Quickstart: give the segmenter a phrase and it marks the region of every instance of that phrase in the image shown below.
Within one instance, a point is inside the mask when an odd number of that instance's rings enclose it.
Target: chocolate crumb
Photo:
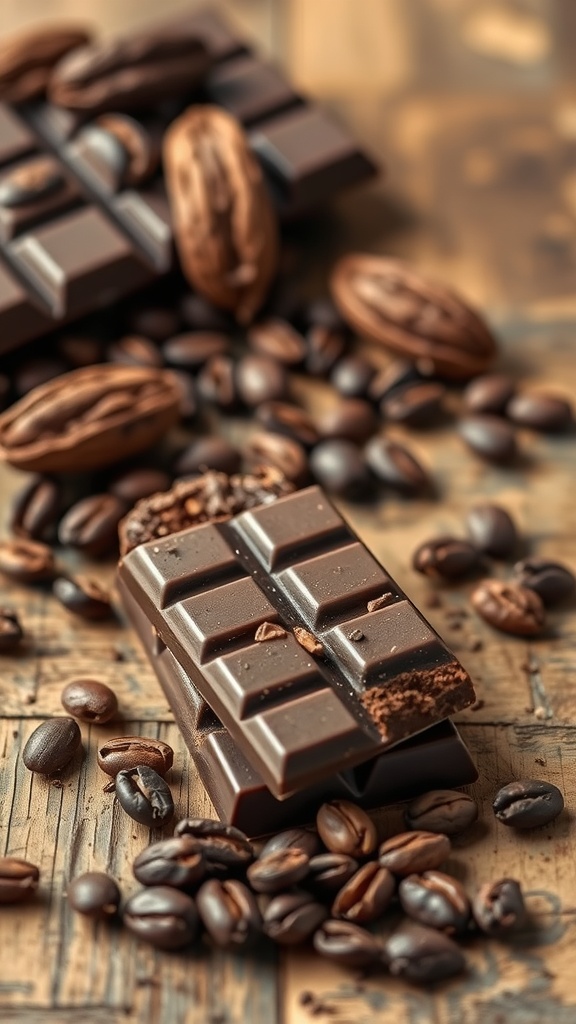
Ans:
[[[256,642],[262,642],[285,637],[287,634],[286,630],[278,623],[264,622],[257,628],[254,638]]]
[[[476,639],[471,643],[470,648],[470,652],[477,652],[483,649],[484,645],[482,639]]]
[[[485,701],[479,697],[469,708],[470,711],[477,711],[482,709],[485,705]]]
[[[311,654],[319,656],[323,653],[323,646],[309,631],[302,627],[294,626],[293,631],[294,635],[298,643]]]
[[[367,609],[370,613],[380,609],[391,603],[394,599],[394,596],[392,592],[387,592],[372,600],[368,601],[367,605]]]
[[[545,766],[546,762],[545,758],[540,757],[536,757],[535,759],[535,763],[541,766]]]
[[[302,991],[299,996],[299,1001],[300,1005],[305,1006],[310,1004],[314,1002],[314,998],[313,994],[309,991]]]
[[[348,635],[348,639],[355,642],[363,640],[365,637],[364,633],[359,629],[353,629]]]
[[[433,609],[442,607],[443,605],[440,595],[436,593],[432,593],[426,598],[424,603],[427,608]]]

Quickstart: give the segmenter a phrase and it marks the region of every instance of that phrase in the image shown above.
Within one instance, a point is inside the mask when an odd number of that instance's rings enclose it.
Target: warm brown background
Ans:
[[[7,589],[1,598],[20,607],[29,638],[22,657],[1,660],[0,680],[0,851],[28,857],[42,866],[41,897],[32,905],[0,913],[0,1018],[1,1022],[115,1024],[126,1021],[150,1024],[294,1024],[315,1019],[340,1024],[428,1024],[572,1024],[576,1019],[574,964],[576,889],[574,808],[575,770],[575,607],[555,612],[545,638],[530,643],[497,635],[469,616],[457,630],[449,611],[464,605],[464,588],[448,591],[431,619],[451,642],[475,678],[483,705],[460,719],[482,775],[474,791],[483,806],[482,823],[456,843],[450,868],[470,886],[506,873],[521,879],[530,894],[531,924],[514,942],[471,944],[471,973],[435,991],[421,992],[385,977],[364,982],[303,952],[278,955],[268,946],[254,958],[207,952],[165,957],[138,945],[119,931],[101,929],[71,915],[62,896],[67,879],[88,868],[110,869],[131,890],[130,862],[149,837],[102,795],[102,777],[95,765],[95,747],[119,728],[85,730],[87,755],[56,787],[29,776],[18,753],[40,717],[60,712],[58,695],[65,677],[96,672],[118,687],[127,730],[162,736],[179,750],[172,782],[179,812],[209,812],[161,693],[131,633],[120,627],[81,626],[37,593]],[[569,0],[284,0],[230,0],[222,5],[261,45],[284,62],[296,82],[339,112],[372,151],[389,163],[389,179],[343,199],[311,239],[322,263],[350,245],[406,255],[450,281],[485,308],[503,340],[502,362],[532,382],[552,383],[573,394],[576,381],[576,82],[572,63],[576,38],[576,4]],[[576,562],[574,495],[574,438],[548,439],[522,435],[526,456],[514,470],[487,468],[465,453],[448,427],[410,440],[433,467],[445,501],[406,503],[388,499],[377,508],[346,509],[359,531],[416,600],[425,604],[429,589],[409,568],[411,550],[428,533],[460,530],[464,510],[482,494],[500,500],[517,515],[534,551]],[[497,786],[522,775],[551,779],[566,792],[568,809],[553,827],[518,837],[493,822],[489,801]],[[83,11],[111,31],[183,4],[86,0]],[[45,16],[79,15],[73,0],[3,0],[0,25],[6,31]],[[315,1018],[299,1001],[303,990],[313,991],[323,1005]],[[16,474],[2,473],[0,493],[6,498],[17,483]],[[399,817],[390,811],[380,818],[384,835]]]

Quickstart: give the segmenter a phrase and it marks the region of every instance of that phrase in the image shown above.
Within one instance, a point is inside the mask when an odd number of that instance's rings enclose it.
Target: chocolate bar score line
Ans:
[[[205,524],[137,547],[121,560],[118,578],[141,607],[158,634],[275,796],[280,798],[375,755],[473,703],[475,696],[470,678],[457,659],[397,585],[354,534],[318,487],[310,487],[219,523]],[[297,640],[293,628],[302,627],[318,640],[320,654],[313,657]],[[263,623],[279,624],[286,635],[258,642],[255,633]]]

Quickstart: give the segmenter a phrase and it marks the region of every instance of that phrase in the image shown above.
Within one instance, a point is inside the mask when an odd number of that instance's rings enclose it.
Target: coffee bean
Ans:
[[[114,614],[108,593],[102,589],[96,581],[83,577],[59,577],[53,583],[52,592],[59,602],[71,613],[89,621],[98,621],[109,618]]]
[[[465,404],[468,410],[473,413],[502,415],[516,390],[516,384],[510,377],[500,374],[486,374],[473,379],[466,387],[463,394]]]
[[[521,636],[539,635],[545,626],[545,611],[543,603],[537,593],[512,581],[506,582],[494,579],[488,579],[482,581],[471,594],[471,602],[476,612],[491,625],[503,632]]]
[[[310,894],[300,891],[284,893],[272,898],[263,911],[263,926],[265,934],[280,945],[296,945],[305,942],[327,918],[328,912],[324,906],[316,901]]]
[[[513,573],[517,583],[537,593],[545,606],[552,606],[572,596],[576,588],[576,579],[570,569],[560,563],[543,558],[531,557],[516,563],[513,568]]]
[[[167,365],[192,372],[196,372],[213,356],[229,355],[231,350],[231,340],[228,334],[211,331],[198,331],[179,334],[166,340],[162,347],[162,354]]]
[[[446,835],[419,830],[399,834],[383,842],[379,848],[379,862],[381,866],[386,867],[394,874],[404,876],[437,868],[446,860],[450,853],[451,847],[450,841]]]
[[[439,981],[460,973],[465,969],[466,963],[463,953],[453,940],[441,932],[408,920],[400,925],[384,942],[384,957],[391,974],[418,983],[426,983]]]
[[[318,325],[348,333],[348,329],[338,309],[329,294],[321,297],[317,297],[309,301],[303,313],[304,321],[308,327]]]
[[[305,370],[310,376],[323,377],[327,376],[345,351],[347,343],[347,332],[338,326],[333,326],[317,323],[310,327],[306,333],[306,349]]]
[[[114,777],[122,770],[132,770],[139,766],[145,765],[163,777],[173,765],[173,750],[169,745],[160,740],[147,737],[133,736],[123,736],[109,739],[98,750],[97,759],[99,767],[108,775]]]
[[[118,711],[118,703],[115,693],[105,684],[97,680],[84,678],[79,678],[68,683],[61,693],[61,701],[64,708],[72,717],[88,723],[102,724],[111,720]]]
[[[402,360],[393,360],[385,367],[379,370],[372,379],[368,391],[368,397],[377,404],[390,394],[396,389],[408,384],[422,380],[422,376],[413,364]]]
[[[131,769],[123,769],[116,774],[115,783],[116,796],[123,809],[136,821],[150,828],[161,828],[172,819],[174,812],[174,805],[170,788],[159,774],[147,766],[141,765]]]
[[[573,412],[571,404],[568,400],[542,392],[543,393],[534,393],[517,394],[509,402],[506,407],[506,415],[517,425],[544,432],[560,432],[565,430],[573,423]]]
[[[309,867],[309,873],[306,884],[319,893],[328,894],[338,891],[351,879],[358,869],[358,862],[348,855],[328,852],[311,857]]]
[[[335,365],[330,375],[330,381],[332,385],[342,396],[349,397],[363,398],[367,396],[368,390],[376,371],[372,363],[360,356],[350,355],[342,358]]]
[[[183,320],[187,327],[194,331],[204,331],[227,332],[232,329],[232,321],[228,313],[214,306],[201,296],[193,293],[187,293],[180,299],[180,312]]]
[[[134,860],[133,871],[137,880],[146,886],[166,885],[178,888],[187,888],[200,882],[205,874],[206,866],[200,845],[190,836],[179,836],[155,843],[144,849]]]
[[[435,790],[418,797],[407,806],[404,815],[406,825],[413,830],[423,830],[434,833],[442,833],[450,836],[461,832],[475,821],[478,816],[478,807],[473,798],[464,793],[448,790]]]
[[[321,843],[318,834],[314,831],[310,829],[300,828],[293,828],[281,832],[269,838],[259,853],[259,858],[265,857],[271,853],[286,849],[298,849],[304,852],[308,857],[313,858],[318,854],[321,849]]]
[[[11,532],[17,536],[39,541],[54,536],[61,509],[62,501],[61,489],[55,481],[47,477],[34,475],[17,494],[13,501],[10,512],[9,525]]]
[[[67,372],[69,367],[66,361],[57,357],[47,357],[27,360],[18,366],[12,378],[14,392],[19,399],[41,385]]]
[[[412,561],[412,565],[415,570],[433,579],[445,579],[450,580],[463,578],[477,570],[479,565],[479,558],[477,550],[470,542],[450,537],[441,537],[423,543],[415,550]]]
[[[334,920],[329,919],[324,922],[314,934],[313,943],[315,950],[324,957],[338,964],[354,968],[366,968],[381,962],[383,954],[383,947],[379,940],[368,931],[348,921]]]
[[[507,463],[513,460],[517,454],[516,436],[513,428],[504,420],[494,415],[488,414],[477,414],[460,420],[459,430],[461,437],[473,452],[489,461],[496,463]]]
[[[299,366],[303,361],[306,355],[306,342],[304,338],[288,321],[278,318],[270,318],[262,322],[253,324],[248,331],[248,345],[254,352],[273,359],[289,367]]]
[[[336,853],[341,853],[356,857],[367,857],[375,850],[377,842],[376,826],[366,812],[352,802],[341,800],[336,800],[322,805],[317,813],[316,824],[320,837],[329,851]]]
[[[261,893],[276,893],[298,883],[309,873],[309,859],[306,853],[297,848],[287,848],[268,854],[265,858],[260,858],[250,865],[247,871],[247,877],[250,884],[255,891]]]
[[[198,819],[186,818],[178,822],[174,831],[176,836],[188,836],[194,838],[202,850],[204,858],[209,869],[220,868],[243,868],[254,859],[254,850],[246,835],[238,828],[215,819]]]
[[[0,653],[14,650],[21,642],[23,638],[23,630],[16,612],[12,609],[4,607],[0,607]]]
[[[187,372],[172,369],[171,374],[180,392],[179,405],[179,412],[181,419],[187,421],[193,419],[197,413],[196,383],[193,377]]]
[[[104,342],[98,338],[79,335],[61,336],[58,340],[58,350],[62,357],[69,363],[72,368],[79,368],[104,362],[105,354]]]
[[[310,455],[310,468],[318,483],[330,494],[353,501],[365,499],[371,492],[373,486],[370,474],[359,448],[351,442],[342,440],[331,440],[318,443]]]
[[[245,947],[253,944],[262,931],[262,921],[257,902],[252,892],[242,881],[235,879],[220,880],[210,879],[202,884],[196,896],[198,911],[203,924],[213,942],[220,947],[227,948]]]
[[[131,334],[145,337],[157,342],[163,342],[168,338],[178,333],[181,323],[179,315],[175,310],[160,306],[156,307],[137,306],[129,313],[128,324],[129,330]]]
[[[288,378],[285,368],[277,361],[264,356],[248,355],[240,359],[236,368],[236,382],[240,399],[246,406],[253,408],[265,402],[286,399],[289,389]]]
[[[376,435],[369,440],[365,449],[366,462],[378,480],[390,487],[408,494],[419,494],[432,489],[432,482],[429,474],[411,452],[403,446],[380,435]]]
[[[399,885],[398,894],[402,907],[408,916],[422,924],[451,934],[460,934],[466,930],[471,912],[470,902],[462,885],[455,879],[441,872],[432,870],[410,875],[402,879]]]
[[[473,507],[469,512],[466,519],[467,530],[474,546],[481,552],[497,558],[509,558],[519,544],[519,538],[516,527],[509,513],[500,506],[492,504],[484,504]]]
[[[385,419],[391,422],[404,423],[410,426],[417,427],[425,426],[438,419],[442,411],[446,392],[445,386],[437,382],[420,381],[406,384],[395,389],[380,402],[380,412]]]
[[[228,474],[233,474],[239,472],[241,461],[240,454],[234,446],[225,439],[217,436],[205,436],[193,441],[179,456],[175,464],[175,473],[179,476],[185,476],[212,470]]]
[[[526,916],[526,910],[520,885],[515,879],[506,878],[483,885],[475,896],[472,902],[472,909],[474,918],[479,928],[489,935],[499,935],[522,925]]]
[[[35,893],[37,889],[40,875],[38,867],[22,859],[9,856],[0,857],[0,905],[22,902]]]
[[[125,365],[135,366],[162,367],[164,363],[161,352],[156,344],[148,338],[140,335],[127,335],[118,339],[107,348],[107,357],[110,362]]]
[[[65,717],[56,717],[42,722],[32,733],[26,742],[22,755],[22,759],[26,767],[32,772],[44,775],[50,775],[63,769],[72,759],[81,746],[81,733],[77,723],[73,719]]]
[[[297,441],[289,437],[274,433],[259,431],[250,437],[243,450],[245,458],[249,466],[272,466],[277,469],[290,481],[298,487],[303,486],[309,478],[308,458],[304,447]]]
[[[363,865],[343,887],[338,893],[332,906],[332,913],[334,917],[340,917],[362,924],[373,922],[380,918],[389,905],[394,894],[396,886],[394,877],[388,869],[380,866],[377,862],[372,861]]]
[[[197,379],[198,393],[203,400],[225,411],[230,411],[238,405],[238,393],[236,384],[235,365],[232,359],[227,356],[214,356],[209,359],[200,372]]]
[[[0,573],[17,582],[26,583],[44,582],[53,579],[55,572],[54,556],[52,550],[44,544],[23,538],[0,542]]]
[[[265,403],[258,407],[255,413],[256,420],[269,431],[286,436],[298,442],[308,449],[319,441],[319,434],[310,416],[303,408],[287,403],[274,401]]]
[[[82,499],[74,504],[61,520],[58,531],[58,538],[61,544],[74,547],[92,557],[98,557],[113,550],[118,544],[118,524],[127,511],[125,503],[113,494],[95,494]]]
[[[363,399],[352,398],[343,399],[319,418],[318,427],[321,436],[326,439],[341,439],[359,443],[366,441],[375,431],[377,427],[377,417],[370,403]]]
[[[116,915],[121,901],[121,893],[115,880],[107,874],[100,872],[87,872],[73,879],[69,884],[67,890],[67,898],[70,905],[77,912],[95,919],[109,919]]]
[[[142,468],[125,471],[113,479],[109,486],[110,493],[120,500],[126,507],[131,507],[139,501],[155,493],[167,491],[171,485],[171,475],[161,470],[150,468]]]
[[[124,910],[123,921],[130,931],[140,939],[159,949],[178,949],[190,944],[196,939],[198,931],[198,916],[193,898],[177,889],[166,886],[143,888],[128,900]]]
[[[519,829],[530,829],[549,824],[561,813],[564,807],[564,799],[560,790],[552,783],[532,779],[528,780],[516,780],[501,788],[496,795],[493,802],[493,809],[496,817],[502,824]]]

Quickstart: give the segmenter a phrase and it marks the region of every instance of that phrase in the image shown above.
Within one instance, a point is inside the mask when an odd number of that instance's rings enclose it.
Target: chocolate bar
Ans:
[[[166,646],[274,795],[282,798],[374,756],[469,705],[476,699],[470,678],[451,651],[355,535],[318,487],[310,487],[240,514],[224,522],[208,523],[136,547],[120,561],[119,579],[158,634],[158,652]],[[278,637],[259,639],[270,631],[264,624],[276,625]]]

